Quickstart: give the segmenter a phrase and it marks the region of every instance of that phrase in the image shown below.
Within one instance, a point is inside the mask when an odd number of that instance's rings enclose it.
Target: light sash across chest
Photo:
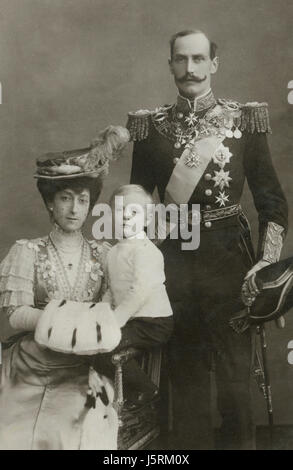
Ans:
[[[184,150],[172,173],[165,191],[165,195],[164,202],[166,205],[170,203],[183,204],[187,204],[205,171],[209,163],[217,150],[225,138],[225,136],[216,136],[208,136],[196,141],[193,147]],[[186,162],[192,153],[196,154],[197,162],[195,166],[188,166]]]

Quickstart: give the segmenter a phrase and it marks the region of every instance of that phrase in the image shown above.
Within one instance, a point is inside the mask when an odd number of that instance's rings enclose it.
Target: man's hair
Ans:
[[[147,191],[140,185],[132,184],[126,184],[128,185],[123,185],[114,190],[110,198],[110,205],[112,205],[115,199],[115,196],[122,196],[126,194],[132,193],[136,193],[145,196],[146,202],[146,203],[151,204],[153,203],[153,199],[151,194]]]
[[[203,31],[196,29],[189,29],[191,30],[186,30],[180,31],[174,34],[171,38],[169,42],[170,46],[170,57],[172,61],[175,42],[177,38],[185,37],[186,36],[196,34],[203,34],[208,40],[210,44],[210,59],[212,60],[216,57],[217,45],[216,43],[211,41],[206,35]]]

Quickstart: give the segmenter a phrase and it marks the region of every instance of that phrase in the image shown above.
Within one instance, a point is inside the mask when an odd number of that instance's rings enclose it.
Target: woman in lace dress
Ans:
[[[62,299],[85,302],[99,302],[103,292],[103,263],[107,249],[107,243],[86,240],[82,233],[82,228],[90,210],[98,199],[102,186],[102,177],[107,171],[109,159],[119,151],[128,138],[127,131],[122,128],[110,127],[87,149],[56,154],[48,154],[37,162],[37,184],[53,224],[50,234],[33,240],[17,240],[0,266],[0,338],[2,342],[3,358],[0,398],[0,449],[115,449],[117,434],[117,418],[112,406],[113,396],[112,384],[102,375],[101,380],[108,396],[106,402],[99,399],[94,420],[88,418],[89,409],[85,406],[88,384],[89,358],[72,354],[64,354],[39,346],[34,339],[34,330],[46,304],[52,299]]]

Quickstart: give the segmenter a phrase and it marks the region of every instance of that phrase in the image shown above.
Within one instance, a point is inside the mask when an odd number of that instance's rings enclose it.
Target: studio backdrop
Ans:
[[[36,237],[48,233],[50,223],[33,179],[35,160],[41,153],[78,148],[88,145],[98,132],[109,124],[125,125],[128,111],[144,108],[153,109],[160,105],[175,102],[176,90],[168,68],[169,49],[168,42],[172,34],[185,28],[200,28],[219,45],[220,66],[212,84],[216,96],[242,102],[253,101],[268,102],[273,132],[269,139],[274,163],[290,206],[293,206],[292,162],[293,156],[293,106],[288,99],[288,84],[293,78],[293,0],[74,0],[0,0],[0,61],[1,103],[0,107],[1,165],[0,181],[1,223],[0,255],[2,259],[16,239]],[[293,366],[288,363],[288,343],[293,337],[293,311],[286,315],[286,330],[277,330],[273,324],[268,327],[269,363],[272,377],[273,399],[276,423],[293,425]],[[100,200],[106,202],[114,187],[129,182],[131,158],[130,144],[123,159],[113,165]],[[257,238],[257,216],[250,193],[245,190],[243,206],[251,222],[255,243]],[[265,402],[255,386],[255,406],[258,423],[265,423]],[[290,216],[291,225],[281,257],[293,255],[292,210]],[[87,234],[91,235],[92,218],[87,225]]]

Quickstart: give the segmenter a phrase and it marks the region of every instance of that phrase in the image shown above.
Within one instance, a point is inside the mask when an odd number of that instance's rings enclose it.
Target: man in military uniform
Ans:
[[[170,344],[170,360],[174,410],[175,448],[202,449],[213,447],[211,416],[210,375],[211,363],[215,369],[218,408],[222,417],[221,435],[223,448],[250,449],[255,448],[253,416],[250,393],[250,385],[252,354],[252,332],[248,330],[240,336],[229,325],[229,319],[242,308],[240,293],[244,278],[269,264],[278,260],[287,226],[287,204],[272,164],[266,134],[270,132],[267,103],[249,103],[245,105],[222,99],[216,100],[210,87],[211,77],[218,69],[216,46],[199,30],[177,32],[171,39],[170,69],[179,92],[176,103],[158,108],[154,112],[142,110],[129,114],[128,127],[134,143],[131,183],[141,184],[151,194],[157,186],[161,202],[174,203],[201,204],[201,235],[199,249],[192,251],[181,250],[182,240],[168,238],[160,245],[165,258],[167,288],[174,312],[175,333]],[[257,258],[254,258],[247,221],[239,203],[246,178],[259,216],[259,238]]]

